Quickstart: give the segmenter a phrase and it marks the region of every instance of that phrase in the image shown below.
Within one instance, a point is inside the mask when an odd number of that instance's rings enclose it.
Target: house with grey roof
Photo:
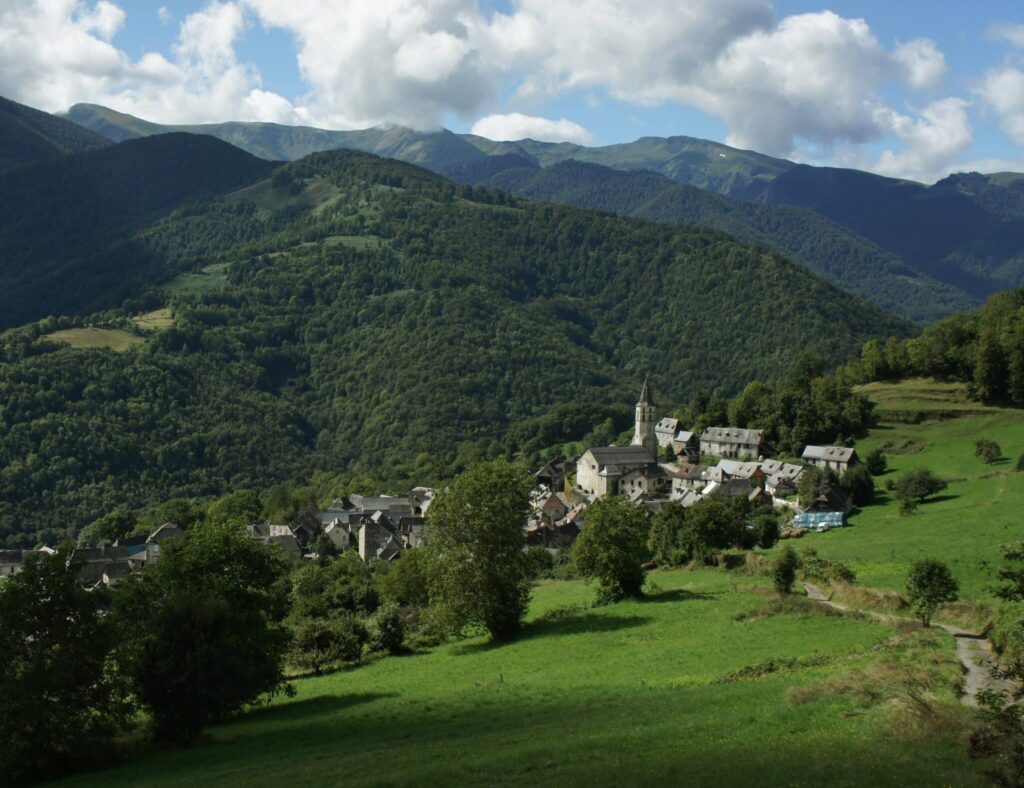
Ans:
[[[685,459],[690,462],[697,463],[700,459],[700,438],[695,432],[687,430],[679,429],[673,438],[671,444],[673,451],[677,457]]]
[[[664,448],[672,446],[675,437],[679,431],[679,423],[678,419],[667,417],[658,421],[655,426],[655,434],[659,447]]]
[[[859,462],[855,449],[841,446],[823,446],[807,445],[802,455],[804,462],[822,469],[834,471],[840,475],[844,474],[851,466]]]
[[[743,459],[756,460],[766,456],[772,452],[765,439],[763,430],[757,429],[746,429],[731,427],[709,427],[700,435],[700,454],[716,457],[730,459]]]

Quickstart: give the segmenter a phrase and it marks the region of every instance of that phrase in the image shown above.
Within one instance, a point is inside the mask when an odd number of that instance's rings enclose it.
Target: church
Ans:
[[[642,495],[657,497],[668,487],[669,479],[659,464],[657,454],[659,445],[656,433],[656,412],[648,381],[645,379],[636,408],[634,436],[629,446],[594,447],[587,450],[579,459],[576,466],[576,486],[585,493],[597,497],[619,494],[634,499]]]

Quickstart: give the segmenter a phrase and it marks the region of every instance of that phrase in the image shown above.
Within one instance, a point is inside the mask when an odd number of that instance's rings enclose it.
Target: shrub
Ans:
[[[387,571],[375,576],[381,594],[386,601],[402,607],[426,607],[429,599],[426,563],[426,554],[421,550],[405,550],[395,561],[388,564]]]
[[[355,662],[359,660],[366,637],[366,633],[360,621],[351,613],[343,613],[329,618],[307,618],[300,621],[293,629],[291,660],[297,666],[312,670],[319,676],[324,666],[339,661]]]
[[[855,506],[863,506],[872,502],[875,491],[874,480],[866,465],[859,464],[851,467],[845,472],[841,480],[841,485],[850,495]]]
[[[975,440],[974,456],[981,458],[986,463],[992,463],[998,460],[1002,457],[1002,452],[1001,448],[997,442],[991,439],[985,438],[980,438]]]
[[[779,539],[780,529],[778,519],[774,514],[764,514],[755,519],[754,526],[754,530],[756,538],[756,546],[762,549],[769,549],[775,545]]]
[[[405,624],[398,606],[391,604],[385,604],[380,607],[369,620],[367,628],[368,639],[367,644],[370,651],[391,654],[400,654],[403,650],[405,631]]]
[[[904,498],[900,500],[900,516],[908,516],[914,514],[917,510],[919,505],[917,500],[910,498]]]
[[[908,575],[906,591],[908,600],[925,627],[930,626],[930,620],[938,606],[945,602],[951,602],[957,599],[959,586],[948,567],[943,563],[934,559],[919,559],[912,564]]]
[[[1024,453],[1019,457],[1015,467],[1015,471],[1024,471]]]
[[[920,469],[904,473],[896,483],[895,488],[897,496],[901,499],[910,499],[919,503],[947,488],[947,483],[927,469]]]
[[[869,453],[865,458],[865,465],[868,471],[874,476],[879,476],[883,474],[888,470],[887,457],[881,448],[876,448]]]
[[[555,566],[555,556],[547,549],[539,546],[530,547],[525,551],[527,576],[534,580],[549,576],[551,571]]]
[[[796,577],[796,571],[799,564],[799,559],[791,547],[787,546],[782,551],[777,559],[773,574],[773,583],[777,592],[783,595],[791,594],[792,585]]]

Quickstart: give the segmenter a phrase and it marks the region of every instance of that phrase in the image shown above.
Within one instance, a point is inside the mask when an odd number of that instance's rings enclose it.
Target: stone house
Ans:
[[[763,430],[755,429],[745,429],[730,427],[709,427],[700,436],[700,450],[702,455],[731,459],[747,459],[754,460],[762,458],[771,452],[765,440]]]
[[[699,462],[700,458],[700,438],[696,433],[686,430],[678,430],[672,441],[672,448],[677,457],[695,463]]]
[[[854,448],[835,446],[823,446],[807,445],[802,455],[804,462],[825,470],[831,470],[841,475],[845,474],[849,467],[860,462]]]

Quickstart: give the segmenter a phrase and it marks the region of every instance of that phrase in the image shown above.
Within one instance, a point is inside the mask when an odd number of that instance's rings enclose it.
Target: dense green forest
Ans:
[[[740,201],[672,180],[652,172],[615,170],[597,165],[569,161],[541,169],[519,156],[505,155],[453,169],[452,177],[459,181],[498,188],[526,198],[600,209],[635,217],[709,227],[727,232],[745,242],[762,244],[787,255],[838,286],[869,299],[888,310],[914,320],[930,322],[953,313],[974,308],[979,303],[962,290],[940,282],[909,267],[899,257],[838,224],[811,211],[787,205],[770,205]]]
[[[108,147],[111,143],[106,137],[72,122],[0,97],[0,175],[36,163],[58,159],[71,154]]]
[[[865,344],[859,357],[841,368],[838,374],[847,383],[893,380],[910,376],[921,376],[968,383],[970,394],[979,401],[1024,408],[1024,288],[992,296],[983,308],[974,313],[952,316],[926,329],[920,336],[905,340],[893,337],[886,341],[872,340]]]
[[[213,138],[175,134],[121,144],[20,169],[3,178],[0,196],[0,329],[51,315],[81,314],[118,305],[127,297],[174,275],[181,255],[169,254],[165,243],[138,231],[183,204],[228,191],[267,177],[273,165]],[[225,222],[218,217],[216,233],[221,231]]]
[[[580,411],[593,408],[590,428],[621,429],[609,407],[632,403],[638,381],[648,372],[665,401],[682,401],[697,389],[736,392],[752,379],[782,376],[802,351],[812,350],[833,366],[872,337],[907,334],[910,326],[820,280],[772,251],[743,245],[717,231],[681,228],[570,208],[525,202],[500,192],[457,185],[416,167],[359,153],[339,151],[313,156],[278,169],[271,178],[223,197],[193,201],[129,236],[178,267],[228,263],[222,287],[149,290],[116,310],[86,318],[51,319],[8,331],[0,341],[0,538],[10,546],[55,539],[122,504],[136,506],[177,496],[202,496],[308,477],[316,470],[399,489],[408,482],[434,483],[475,460],[585,437]],[[63,346],[46,337],[56,329],[89,323],[137,331],[125,317],[163,305],[170,298],[175,323],[122,353]],[[163,146],[165,137],[123,144]],[[570,406],[553,420],[544,418],[556,405]]]

